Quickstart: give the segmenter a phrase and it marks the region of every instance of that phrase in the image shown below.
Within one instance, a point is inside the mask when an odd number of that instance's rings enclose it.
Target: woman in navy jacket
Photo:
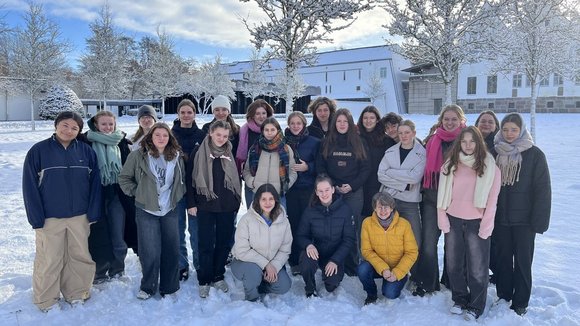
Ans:
[[[315,194],[313,194],[311,204],[304,212],[295,240],[302,251],[300,255],[300,270],[305,283],[306,297],[317,296],[315,280],[315,274],[318,268],[322,269],[322,278],[327,292],[333,292],[343,279],[346,260],[355,245],[355,237],[352,219],[352,210],[335,192],[331,179],[327,176],[322,175],[316,178],[315,187]]]
[[[25,158],[22,183],[24,204],[29,222],[36,233],[36,251],[33,274],[33,302],[39,309],[46,311],[54,307],[58,302],[61,292],[67,302],[74,304],[81,303],[90,297],[90,291],[95,271],[95,265],[91,258],[88,248],[89,224],[95,222],[100,218],[101,190],[100,175],[96,155],[90,146],[76,139],[83,126],[82,118],[78,113],[69,111],[60,112],[55,121],[56,131],[51,137],[32,146]]]

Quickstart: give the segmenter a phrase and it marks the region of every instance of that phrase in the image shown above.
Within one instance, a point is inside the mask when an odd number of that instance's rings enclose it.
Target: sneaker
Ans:
[[[509,308],[515,311],[514,312],[520,316],[522,316],[526,314],[527,312],[527,308],[523,307],[513,307],[513,306]]]
[[[375,303],[377,301],[377,297],[376,295],[372,296],[373,295],[367,295],[367,298],[365,299],[364,304],[365,306],[371,304]]]
[[[79,299],[73,299],[75,300],[72,300],[68,303],[72,306],[70,307],[76,307],[84,304],[85,300]]]
[[[229,289],[228,284],[224,281],[226,280],[221,280],[214,283],[213,282],[213,286],[217,289],[220,290],[225,293],[227,293]]]
[[[210,286],[208,285],[200,285],[199,288],[199,296],[202,298],[207,298],[209,294],[210,290]]]
[[[317,291],[312,291],[314,292],[306,292],[306,297],[309,298],[314,297],[318,297],[318,295]]]
[[[164,299],[169,299],[174,303],[178,302],[178,298],[176,292],[168,294],[163,294],[160,296]]]
[[[507,307],[509,306],[509,302],[506,300],[502,298],[498,298],[493,304],[492,302],[492,307],[499,306],[503,306]]]
[[[189,277],[189,269],[187,266],[186,268],[180,269],[179,272],[179,281],[187,281]]]
[[[427,292],[421,286],[417,286],[415,290],[412,293],[413,297],[414,296],[424,297],[424,296]]]
[[[454,304],[450,309],[450,312],[451,314],[460,315],[462,314],[464,309],[463,306],[462,306],[458,304]]]
[[[106,277],[96,278],[93,280],[93,285],[98,285],[103,284],[109,280],[108,277],[104,276]]]
[[[129,276],[125,275],[125,273],[123,272],[119,272],[110,277],[110,280],[113,281],[119,281],[125,283],[130,283],[131,280]]]
[[[150,294],[140,289],[136,296],[138,299],[142,300],[146,300],[150,298],[151,296]]]
[[[474,321],[479,318],[479,316],[475,311],[470,309],[466,309],[464,315],[463,314],[464,320],[469,321]]]
[[[299,265],[294,265],[296,266],[291,266],[291,272],[293,276],[296,276],[301,274]]]

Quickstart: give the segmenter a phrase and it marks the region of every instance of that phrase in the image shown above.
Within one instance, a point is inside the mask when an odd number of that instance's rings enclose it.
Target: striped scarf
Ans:
[[[288,176],[289,172],[289,155],[288,155],[290,147],[286,143],[286,139],[283,137],[282,132],[280,132],[271,140],[267,140],[262,134],[256,143],[250,148],[248,155],[248,160],[250,171],[252,176],[256,175],[259,163],[260,156],[263,150],[267,152],[277,152],[279,155],[279,169],[280,183],[282,188],[280,196],[286,193],[289,187],[289,181]]]
[[[296,164],[300,164],[300,155],[298,151],[298,145],[302,142],[309,136],[309,132],[307,128],[305,126],[298,135],[295,135],[291,132],[289,128],[286,128],[285,133],[285,135],[286,143],[292,148]]]

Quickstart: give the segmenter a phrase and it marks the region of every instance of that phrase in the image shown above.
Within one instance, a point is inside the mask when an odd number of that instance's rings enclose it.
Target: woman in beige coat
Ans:
[[[230,267],[235,277],[243,282],[246,301],[257,301],[261,294],[271,293],[284,294],[290,289],[291,281],[285,267],[291,250],[292,236],[289,222],[281,205],[278,193],[272,184],[264,184],[257,189],[252,205],[238,223],[235,235],[235,241],[232,251],[235,258]]]

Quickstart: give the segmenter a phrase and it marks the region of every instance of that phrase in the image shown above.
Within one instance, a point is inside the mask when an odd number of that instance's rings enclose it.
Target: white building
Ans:
[[[380,92],[373,104],[384,114],[392,111],[402,113],[406,112],[406,93],[405,89],[409,74],[401,70],[410,65],[409,61],[392,51],[386,46],[373,46],[369,47],[323,52],[318,54],[316,62],[311,66],[304,65],[299,68],[299,72],[304,80],[305,84],[309,86],[307,91],[313,98],[319,95],[335,99],[340,107],[349,108],[356,120],[362,108],[370,104],[370,96],[364,92],[369,86],[369,81],[375,73],[380,79],[383,92]],[[244,80],[244,72],[251,70],[251,66],[249,61],[235,62],[228,65],[228,72],[233,80]],[[269,82],[274,82],[276,74],[284,66],[279,62],[272,62],[269,68],[262,69]]]

